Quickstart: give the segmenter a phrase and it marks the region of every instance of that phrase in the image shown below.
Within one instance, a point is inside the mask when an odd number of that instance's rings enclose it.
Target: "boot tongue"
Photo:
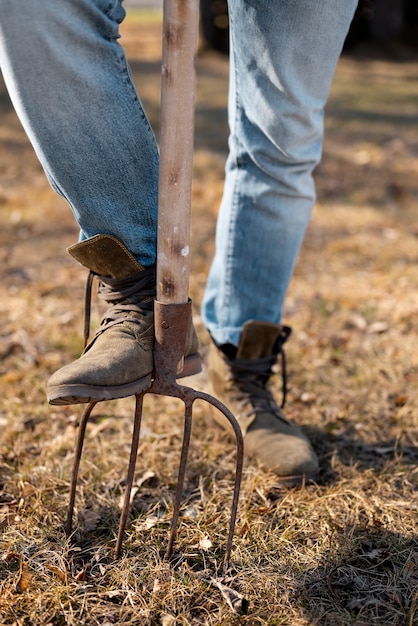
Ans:
[[[100,234],[80,242],[68,248],[68,253],[80,263],[95,273],[99,275],[116,279],[124,279],[136,274],[144,269],[134,256],[125,246],[120,240],[113,236]]]
[[[281,334],[281,326],[273,323],[258,321],[249,321],[244,324],[241,335],[240,342],[236,355],[236,359],[257,359],[272,355],[277,353],[276,344],[278,338]]]

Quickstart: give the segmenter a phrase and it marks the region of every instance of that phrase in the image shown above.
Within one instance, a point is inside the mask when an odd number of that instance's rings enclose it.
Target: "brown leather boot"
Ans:
[[[275,472],[282,485],[293,486],[312,481],[318,474],[318,459],[308,440],[297,427],[288,421],[273,397],[267,385],[279,353],[283,353],[282,347],[290,333],[290,329],[276,324],[257,321],[249,321],[244,325],[238,349],[231,345],[217,347],[213,345],[210,352],[208,373],[210,392],[227,406],[238,420],[244,436],[244,451],[247,458],[260,463],[264,468]],[[216,421],[225,427],[227,423],[218,411],[213,411]]]
[[[47,392],[49,404],[58,405],[107,400],[131,396],[144,390],[151,384],[153,368],[154,322],[153,304],[155,297],[155,267],[144,268],[119,239],[108,235],[96,235],[69,248],[69,253],[99,279],[98,295],[110,305],[96,334],[87,346],[80,358],[54,373],[48,381]],[[176,376],[181,377],[200,372],[200,360],[197,337],[192,323],[190,323],[186,345],[183,369]]]

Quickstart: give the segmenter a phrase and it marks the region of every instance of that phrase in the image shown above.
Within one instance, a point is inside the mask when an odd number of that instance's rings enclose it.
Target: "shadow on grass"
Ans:
[[[411,443],[394,438],[385,439],[371,443],[367,443],[349,433],[338,436],[327,433],[318,428],[306,426],[304,431],[316,450],[320,461],[320,484],[333,484],[341,478],[335,468],[336,461],[346,467],[354,467],[361,472],[373,470],[377,473],[384,471],[389,466],[396,465],[400,468],[418,466],[418,448]]]
[[[418,611],[416,590],[418,583],[417,569],[418,543],[416,538],[409,538],[384,530],[374,530],[358,525],[349,530],[345,535],[344,544],[333,546],[314,569],[307,570],[300,581],[296,582],[294,590],[294,600],[309,624],[325,626],[332,625],[349,625],[364,626],[374,624],[378,625],[411,626],[417,623]]]

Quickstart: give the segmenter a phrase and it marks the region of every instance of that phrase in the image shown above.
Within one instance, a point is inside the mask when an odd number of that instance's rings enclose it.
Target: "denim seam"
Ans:
[[[234,134],[235,152],[234,156],[235,164],[234,180],[231,207],[231,217],[229,221],[229,229],[228,244],[226,252],[225,267],[225,274],[224,287],[222,301],[222,309],[219,315],[219,325],[224,327],[229,324],[228,312],[230,308],[227,303],[231,298],[231,282],[230,277],[232,269],[231,268],[234,252],[233,247],[234,243],[233,230],[233,225],[236,219],[237,205],[237,186],[236,181],[238,161],[237,154],[237,137],[236,128],[238,123],[239,95],[239,90],[238,77],[236,69],[236,47],[232,44],[233,32],[232,23],[233,19],[230,15],[230,31],[231,43],[230,48],[234,55],[233,71],[234,77],[231,72],[230,81],[233,77],[235,88],[235,107],[233,127],[229,131]]]
[[[110,19],[117,24],[117,29],[118,35],[114,38],[107,38],[112,42],[115,47],[115,52],[116,62],[119,68],[120,73],[131,94],[133,97],[133,103],[137,106],[139,114],[145,125],[147,133],[154,139],[154,134],[142,104],[135,87],[130,69],[123,46],[116,40],[120,35],[119,27],[120,25],[118,21],[114,19],[114,14],[116,10],[121,8],[121,0],[109,0],[107,7],[102,9],[105,15]]]
[[[137,92],[133,80],[123,47],[119,43],[115,42],[118,47],[116,54],[116,59],[121,75],[133,98],[133,102],[136,106],[145,126],[147,132],[154,140],[154,133]]]

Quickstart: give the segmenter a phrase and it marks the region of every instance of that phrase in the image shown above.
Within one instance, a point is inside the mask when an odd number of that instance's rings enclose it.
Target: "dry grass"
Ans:
[[[418,291],[417,256],[418,145],[416,135],[418,108],[417,60],[404,62],[342,58],[329,103],[324,159],[317,173],[319,201],[289,293],[285,319],[295,330],[287,351],[291,386],[287,413],[310,434],[321,458],[322,472],[320,484],[299,490],[279,491],[272,476],[254,468],[245,469],[229,587],[251,603],[245,616],[234,614],[214,581],[220,574],[232,488],[234,456],[230,441],[210,423],[204,404],[197,406],[182,520],[172,564],[163,562],[182,431],[181,408],[170,399],[147,399],[139,453],[135,494],[123,555],[118,562],[112,556],[129,449],[133,405],[131,399],[99,406],[88,428],[77,501],[79,523],[71,541],[63,533],[79,408],[48,408],[43,389],[49,374],[80,352],[84,273],[65,255],[65,247],[77,239],[77,230],[66,207],[50,190],[2,89],[0,135],[0,204],[2,272],[0,374],[2,393],[0,404],[1,449],[0,480],[1,559],[0,564],[0,623],[25,625],[196,624],[411,626],[418,623],[417,462],[418,412]],[[200,57],[194,195],[192,294],[203,351],[209,341],[197,315],[211,253],[226,145],[226,104],[227,60],[210,54]],[[157,127],[159,79],[158,21],[153,18],[144,25],[137,19],[127,22],[124,35],[136,80],[153,123]],[[204,386],[204,375],[191,383]]]

